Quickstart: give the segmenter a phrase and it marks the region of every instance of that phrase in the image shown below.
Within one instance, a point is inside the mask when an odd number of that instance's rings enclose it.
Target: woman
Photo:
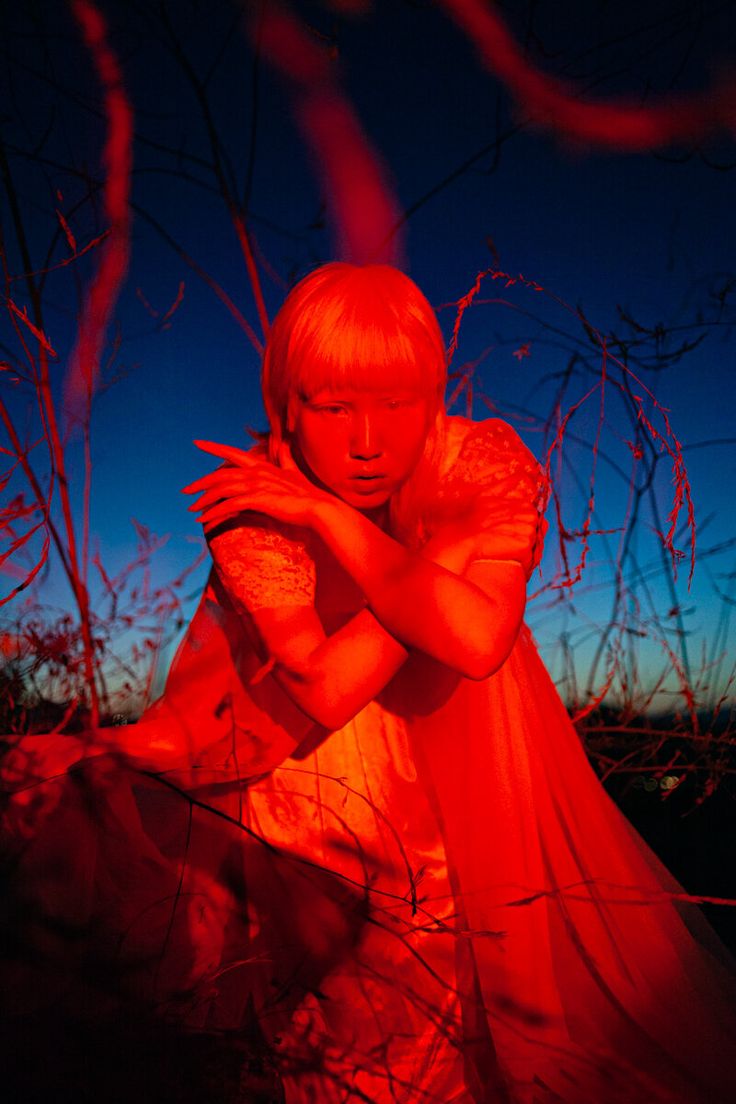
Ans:
[[[66,866],[86,890],[74,923],[99,933],[92,962],[115,963],[129,993],[198,1031],[254,1030],[272,1057],[287,1101],[592,1103],[725,1100],[736,1094],[727,1053],[736,1036],[723,950],[696,913],[673,901],[680,889],[603,792],[522,621],[526,582],[540,558],[546,488],[539,466],[508,424],[446,416],[444,346],[432,309],[411,281],[390,267],[332,264],[311,273],[291,292],[274,323],[264,358],[263,391],[270,432],[251,452],[204,444],[224,464],[194,485],[215,568],[161,697],[110,757],[100,734],[62,783],[32,784],[50,773],[48,744],[15,757],[14,831],[27,885],[43,884],[51,838],[98,825],[94,854]],[[58,887],[44,905],[59,912],[65,895]],[[72,801],[69,779],[87,795]],[[79,751],[54,764],[60,773]]]

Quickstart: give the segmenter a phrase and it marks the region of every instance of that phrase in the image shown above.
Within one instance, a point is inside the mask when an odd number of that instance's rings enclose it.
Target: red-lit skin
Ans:
[[[397,492],[415,468],[423,452],[432,413],[432,404],[426,396],[409,391],[386,394],[378,392],[343,389],[337,392],[323,391],[295,403],[291,430],[292,452],[299,467],[313,483],[331,492],[385,530],[388,524],[388,506],[391,496]]]
[[[208,531],[245,510],[259,511],[286,523],[314,529],[361,589],[369,605],[328,638],[314,608],[261,609],[251,614],[268,654],[275,659],[274,675],[304,712],[329,730],[341,727],[384,688],[412,652],[422,653],[413,662],[437,661],[456,674],[481,680],[503,663],[516,637],[525,605],[525,582],[522,567],[514,562],[485,563],[466,571],[482,540],[484,559],[493,557],[493,533],[483,531],[482,509],[437,533],[418,555],[385,533],[389,500],[415,468],[425,442],[429,412],[425,399],[343,390],[330,395],[323,393],[296,404],[292,418],[291,445],[304,471],[294,461],[288,444],[282,448],[282,468],[228,446],[201,443],[201,447],[229,463],[188,487],[187,492],[204,492],[195,504]],[[352,484],[361,467],[383,472],[387,479],[369,493]],[[217,535],[212,540],[213,555],[217,556]]]

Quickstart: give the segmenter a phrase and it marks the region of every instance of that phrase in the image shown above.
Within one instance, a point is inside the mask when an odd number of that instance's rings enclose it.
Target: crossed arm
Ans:
[[[273,664],[272,675],[304,713],[328,730],[340,728],[382,691],[411,655],[413,664],[428,656],[459,675],[480,681],[502,665],[517,637],[525,606],[525,574],[513,551],[527,548],[534,520],[514,522],[511,530],[493,515],[493,508],[480,493],[474,510],[437,533],[419,553],[407,549],[350,505],[316,487],[297,469],[287,450],[279,468],[249,453],[227,446],[202,443],[201,447],[226,461],[225,465],[184,490],[201,496],[193,506],[209,534],[213,559],[226,589],[254,628]],[[214,535],[219,522],[236,518],[243,511],[257,511],[282,522],[314,530],[362,591],[368,607],[328,636],[313,605],[250,609],[245,598],[239,600],[237,580],[228,576],[228,559],[237,558],[238,528]]]
[[[320,503],[313,516],[313,527],[363,591],[368,606],[328,637],[313,606],[245,610],[274,664],[273,676],[305,714],[329,730],[339,729],[380,693],[411,655],[414,665],[428,655],[462,676],[484,679],[501,665],[513,645],[523,616],[526,578],[519,563],[512,561],[471,561],[478,542],[473,532],[449,529],[436,535],[419,554],[412,553],[338,499]],[[237,550],[237,529],[211,538],[211,550],[220,575],[237,604],[237,590],[227,572],[227,560]]]

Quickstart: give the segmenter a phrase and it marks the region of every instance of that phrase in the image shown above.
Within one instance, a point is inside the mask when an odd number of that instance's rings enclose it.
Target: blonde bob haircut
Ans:
[[[269,423],[268,456],[277,465],[281,443],[289,440],[295,399],[307,399],[321,391],[343,387],[376,390],[407,389],[425,394],[431,399],[427,441],[420,464],[391,504],[392,528],[409,539],[421,512],[421,504],[434,486],[445,433],[446,419],[444,400],[447,379],[446,354],[443,338],[433,308],[412,280],[396,268],[381,264],[360,266],[336,261],[314,270],[293,288],[273,321],[264,354],[262,370],[262,394]]]

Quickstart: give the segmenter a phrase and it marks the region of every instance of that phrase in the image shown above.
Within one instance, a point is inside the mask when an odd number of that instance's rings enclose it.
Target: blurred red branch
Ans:
[[[102,87],[108,129],[103,156],[105,166],[104,207],[110,226],[109,234],[102,244],[98,270],[88,291],[79,327],[78,336],[65,383],[65,404],[68,417],[81,418],[89,406],[99,372],[99,361],[106,330],[128,267],[130,244],[130,213],[129,200],[133,127],[132,110],[127,97],[119,64],[108,42],[105,20],[91,0],[70,0],[71,8],[89,50]]]
[[[398,236],[399,208],[378,153],[371,146],[350,103],[340,87],[334,65],[325,48],[317,45],[307,29],[282,5],[271,2],[263,13],[261,21],[251,18],[252,37],[268,60],[289,82],[292,93],[293,110],[327,194],[334,220],[340,258],[358,263],[380,262],[397,263],[401,255],[401,243]]]
[[[565,137],[623,151],[655,150],[679,141],[695,139],[720,130],[733,132],[736,127],[736,82],[733,77],[700,94],[673,96],[652,105],[616,100],[583,101],[574,86],[545,74],[530,64],[490,0],[437,0],[473,42],[487,67],[509,90],[526,116],[533,122]]]

